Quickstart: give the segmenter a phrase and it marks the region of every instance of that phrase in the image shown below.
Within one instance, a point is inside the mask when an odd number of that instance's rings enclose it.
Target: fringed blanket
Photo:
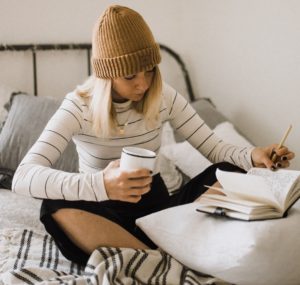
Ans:
[[[186,284],[190,285],[195,284],[199,285],[206,284],[226,284],[215,278],[210,277],[188,269],[181,264],[169,255],[162,251],[158,250],[139,250],[124,248],[101,247],[93,252],[85,268],[81,267],[76,264],[65,259],[59,251],[52,238],[48,235],[44,233],[40,233],[30,229],[24,230],[0,230],[0,271],[2,284],[101,284],[105,285],[118,284],[153,284],[157,285],[172,284]]]

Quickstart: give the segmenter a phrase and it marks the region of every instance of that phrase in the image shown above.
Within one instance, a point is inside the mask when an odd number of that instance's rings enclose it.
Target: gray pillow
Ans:
[[[17,94],[11,98],[8,115],[0,135],[0,175],[2,170],[15,171],[17,167],[27,152],[38,138],[48,121],[58,108],[61,102],[55,99],[47,97],[39,97],[22,94]],[[74,143],[71,141],[59,160],[55,163],[54,168],[70,172],[74,172],[78,171],[78,157]],[[2,171],[3,174],[6,171]]]
[[[229,120],[219,111],[218,111],[209,98],[201,98],[191,103],[192,106],[195,110],[211,129],[213,129],[219,124]],[[175,132],[175,138],[176,142],[181,142],[185,140],[182,136]]]
[[[16,90],[13,89],[5,85],[0,82],[0,134],[7,115],[6,103],[8,102],[11,96]]]

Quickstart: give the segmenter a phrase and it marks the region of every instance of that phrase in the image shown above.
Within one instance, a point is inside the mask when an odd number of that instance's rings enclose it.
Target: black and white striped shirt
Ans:
[[[142,115],[134,111],[131,107],[131,100],[124,103],[113,103],[117,113],[117,121],[121,124],[128,120],[124,135],[117,135],[106,138],[100,138],[95,135],[92,129],[89,108],[85,98],[80,97],[76,92],[68,93],[60,107],[50,120],[39,138],[23,159],[14,176],[12,190],[18,193],[39,198],[77,200],[100,201],[108,199],[104,184],[102,170],[107,166],[109,162],[120,158],[122,147],[127,146],[134,146],[146,148],[158,153],[161,143],[162,124],[167,121],[198,150],[212,162],[228,161],[245,169],[251,168],[251,147],[238,147],[224,142],[216,136],[188,103],[185,98],[168,85],[164,83],[162,101],[160,109],[160,124],[152,129],[147,129]],[[51,168],[65,149],[72,138],[75,143],[79,158],[79,173],[69,173]]]

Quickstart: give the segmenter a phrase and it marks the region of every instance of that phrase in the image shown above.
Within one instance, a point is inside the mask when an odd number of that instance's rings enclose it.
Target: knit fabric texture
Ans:
[[[160,63],[161,59],[159,46],[156,42],[150,29],[140,14],[129,8],[117,5],[112,5],[105,11],[97,22],[94,28],[92,42],[92,61],[93,71],[96,77],[103,78],[116,78],[136,74],[140,72],[152,69],[156,65]]]

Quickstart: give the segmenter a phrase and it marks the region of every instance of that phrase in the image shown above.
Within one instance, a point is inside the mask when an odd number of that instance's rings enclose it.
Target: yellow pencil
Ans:
[[[286,131],[279,144],[276,149],[277,149],[277,150],[281,148],[285,142],[287,137],[290,132],[292,128],[292,124],[291,126],[290,124]],[[271,154],[271,155],[270,159],[274,162],[275,162],[277,158],[277,155],[274,149]]]

